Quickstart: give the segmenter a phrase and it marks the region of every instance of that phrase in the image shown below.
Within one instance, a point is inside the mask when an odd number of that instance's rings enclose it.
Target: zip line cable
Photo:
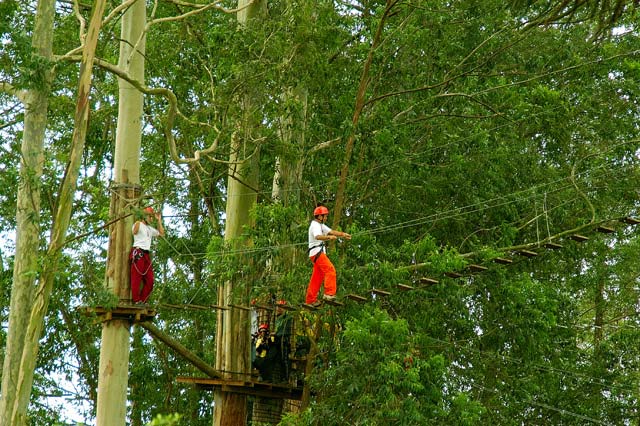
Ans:
[[[546,198],[548,193],[558,192],[573,186],[570,182],[555,189],[548,189],[544,192],[543,188],[564,182],[570,181],[571,177],[564,177],[551,182],[546,182],[527,189],[512,192],[512,193],[466,206],[458,207],[447,211],[435,213],[427,216],[400,223],[394,224],[359,232],[354,234],[355,236],[359,235],[374,234],[412,227],[447,219],[454,219],[468,214],[515,203],[529,200],[536,197],[536,192],[543,192]],[[247,249],[239,249],[214,253],[210,254],[213,256],[219,256],[244,253],[253,253],[283,248],[302,246],[308,244],[305,242],[295,243]],[[180,256],[189,256],[195,259],[206,256],[208,253],[193,253],[188,250],[188,254],[180,253],[172,247]],[[589,173],[606,167],[606,165],[601,165],[577,174],[579,176],[585,175]],[[615,147],[630,143],[632,141],[628,141],[612,146]],[[518,197],[508,202],[509,197]],[[527,193],[531,193],[531,195],[526,196]],[[496,203],[492,205],[486,205],[491,203]],[[183,246],[187,247],[184,241]],[[104,229],[104,226],[98,229]],[[497,203],[502,200],[505,201]]]
[[[494,208],[507,206],[513,204],[530,200],[540,196],[537,191],[551,185],[562,183],[564,181],[569,181],[572,177],[566,177],[555,181],[541,184],[537,186],[480,202],[442,212],[435,213],[424,217],[354,233],[353,236],[383,233],[411,227],[419,226],[429,223],[433,223],[441,220],[452,219],[465,216],[472,213],[476,213]],[[308,244],[305,240],[304,242],[248,248],[219,251],[215,253],[209,253],[209,256],[223,256],[241,254],[248,254],[307,245]],[[543,191],[545,195],[567,189],[574,186],[571,182],[557,188]],[[581,173],[584,174],[606,168],[606,165],[602,165]],[[206,256],[208,253],[194,253],[184,254],[178,253],[178,255],[197,256]],[[514,196],[518,198],[510,200],[509,198]],[[576,200],[580,198],[575,198],[570,201]]]

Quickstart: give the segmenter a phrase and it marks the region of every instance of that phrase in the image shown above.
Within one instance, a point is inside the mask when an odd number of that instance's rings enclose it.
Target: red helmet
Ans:
[[[329,214],[329,211],[327,207],[323,206],[319,206],[315,208],[313,214],[314,216],[323,215]]]
[[[269,329],[269,328],[268,324],[261,324],[258,329],[258,331],[262,331],[264,330],[268,331]]]
[[[144,207],[144,212],[149,214],[153,214],[155,213],[152,207],[146,207],[145,209]]]

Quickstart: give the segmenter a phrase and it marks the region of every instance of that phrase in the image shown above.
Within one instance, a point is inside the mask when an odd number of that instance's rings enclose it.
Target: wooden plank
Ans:
[[[329,305],[336,306],[344,306],[344,303],[341,302],[336,299],[331,300],[325,299],[323,299],[323,302]]]
[[[271,305],[253,304],[252,306],[256,309],[260,309],[264,310],[273,311],[274,309],[275,308]]]
[[[629,217],[622,218],[621,221],[627,224],[634,225],[640,224],[640,219],[634,218],[636,217]]]
[[[228,304],[228,306],[232,308],[237,309],[248,311],[251,311],[252,309],[252,308],[245,306],[232,304]]]
[[[148,321],[146,322],[141,322],[140,326],[146,329],[153,338],[163,343],[175,351],[186,360],[205,374],[212,378],[222,379],[222,373],[218,371],[212,366],[207,363],[194,353],[190,351],[178,341]]]
[[[365,297],[354,294],[348,294],[347,293],[346,298],[359,302],[365,302],[368,300]]]
[[[469,266],[468,264],[468,269],[472,272],[476,273],[477,272],[482,272],[488,270],[488,267],[487,267],[480,265],[474,264],[470,264]]]
[[[371,290],[371,294],[372,293],[379,296],[389,296],[391,293],[388,291],[383,290],[374,288]]]
[[[545,248],[552,249],[552,250],[564,248],[563,247],[561,244],[550,242],[548,242],[544,244]]]
[[[615,232],[615,229],[611,227],[602,225],[596,228],[596,231],[601,233],[608,234]]]
[[[300,306],[305,309],[309,310],[314,311],[321,307],[321,304],[316,306],[312,305],[313,304],[302,303]]]
[[[134,322],[147,321],[151,320],[156,316],[156,311],[150,308],[146,305],[119,305],[115,307],[105,307],[101,306],[91,307],[79,307],[78,310],[88,316],[96,315],[99,323],[114,320],[126,320]]]
[[[519,250],[517,253],[522,256],[529,257],[534,257],[538,255],[536,252],[528,250]]]
[[[414,288],[414,287],[409,285],[401,284],[399,284],[395,285],[401,290],[406,291],[415,289]]]
[[[585,236],[577,234],[575,234],[569,237],[569,238],[577,242],[583,242],[589,240],[589,238]]]
[[[498,257],[498,258],[493,259],[494,262],[500,264],[508,265],[513,263],[513,260],[511,259]]]
[[[423,284],[430,285],[434,285],[439,283],[439,280],[427,277],[423,277],[421,278],[420,279],[420,283]]]
[[[457,272],[456,272],[450,271],[452,272],[445,272],[445,274],[447,277],[454,278],[454,279],[461,278],[463,275]]]
[[[289,399],[298,400],[302,398],[303,387],[294,387],[287,383],[276,383],[253,381],[244,381],[206,378],[197,378],[191,377],[179,376],[175,379],[179,383],[191,384],[206,390],[212,390],[217,387],[227,392],[279,399]]]

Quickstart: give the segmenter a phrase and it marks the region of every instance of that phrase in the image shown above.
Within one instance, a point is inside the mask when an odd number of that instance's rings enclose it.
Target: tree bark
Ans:
[[[129,255],[132,237],[131,229],[133,220],[130,213],[138,205],[140,176],[140,155],[143,103],[143,94],[128,82],[119,78],[119,104],[114,161],[114,178],[110,211],[110,218],[125,217],[126,219],[116,222],[110,227],[106,279],[106,288],[117,296],[120,301],[130,301],[130,278]],[[128,321],[113,320],[103,323],[99,371],[97,414],[97,426],[125,426],[130,346],[130,326]],[[146,19],[145,1],[139,0],[129,6],[122,19],[120,52],[118,66],[140,84],[144,84],[144,65],[145,39],[143,35]]]
[[[17,385],[28,321],[32,304],[33,290],[37,274],[40,231],[40,182],[43,171],[43,149],[47,117],[49,89],[52,76],[48,71],[45,76],[43,87],[29,90],[25,95],[24,129],[21,152],[20,181],[17,194],[16,223],[16,246],[6,346],[2,372],[2,386],[0,392],[0,425],[7,425],[15,402]],[[53,24],[55,13],[55,0],[40,0],[37,6],[32,44],[36,54],[46,59],[52,59]]]
[[[241,112],[243,117],[239,125],[239,130],[232,139],[227,195],[225,241],[249,246],[251,241],[234,242],[242,235],[244,226],[252,226],[250,211],[256,205],[259,170],[259,153],[253,141],[253,128],[258,126],[251,114],[252,107],[256,101],[246,94],[242,98]],[[216,369],[223,372],[225,378],[229,379],[238,374],[245,377],[250,374],[250,322],[249,313],[240,309],[218,310],[216,342]],[[247,420],[246,395],[229,393],[218,389],[214,393],[214,426],[230,426],[245,425]],[[238,0],[239,11],[237,17],[239,25],[246,26],[252,22],[265,16],[267,8],[266,0]],[[248,299],[247,293],[248,287],[244,287],[244,291],[237,291],[237,284],[228,280],[218,289],[218,305],[225,306],[241,298]]]
[[[276,158],[276,162],[272,187],[272,199],[276,202],[280,202],[285,206],[295,204],[300,199],[300,187],[304,163],[304,149],[307,103],[307,91],[301,87],[289,89],[284,95],[284,104],[294,104],[300,107],[291,111],[287,111],[285,116],[281,118],[279,133],[282,143],[289,149],[285,157],[280,156]]]
[[[70,221],[71,213],[86,138],[89,110],[89,97],[94,57],[105,2],[96,1],[84,48],[80,70],[74,128],[69,159],[56,205],[54,222],[45,261],[31,310],[26,332],[17,383],[15,399],[9,420],[11,425],[21,426],[27,423],[26,414],[29,402],[41,335],[59,260]]]

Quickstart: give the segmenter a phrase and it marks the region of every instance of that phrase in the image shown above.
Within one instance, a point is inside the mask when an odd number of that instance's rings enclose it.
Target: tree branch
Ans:
[[[169,146],[170,155],[173,161],[179,164],[189,164],[199,162],[201,157],[209,154],[217,150],[220,136],[220,131],[214,127],[218,131],[218,135],[208,148],[201,150],[196,150],[193,157],[181,158],[177,150],[175,139],[172,132],[175,119],[178,116],[191,124],[211,126],[206,123],[194,122],[183,115],[179,110],[176,95],[169,89],[160,87],[156,88],[150,88],[139,81],[131,77],[128,73],[117,66],[99,58],[95,58],[93,64],[111,73],[124,80],[141,92],[148,95],[155,95],[164,97],[167,101],[169,105],[166,121],[163,131]],[[79,62],[82,57],[74,55],[65,55],[60,57],[56,57],[56,60],[62,61]],[[225,163],[223,160],[217,160],[210,157],[213,161]]]
[[[7,82],[0,82],[0,91],[13,96],[17,98],[19,100],[24,104],[26,103],[26,91],[17,89]]]

